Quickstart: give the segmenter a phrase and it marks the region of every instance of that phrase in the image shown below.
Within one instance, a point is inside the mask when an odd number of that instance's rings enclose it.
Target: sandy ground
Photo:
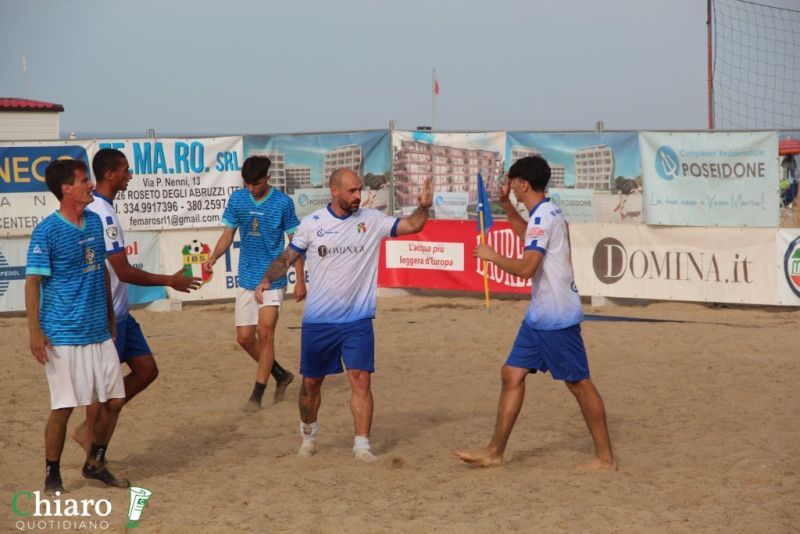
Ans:
[[[154,493],[136,532],[487,532],[510,531],[561,532],[796,532],[800,527],[800,391],[797,387],[799,310],[716,308],[678,302],[629,307],[586,308],[586,312],[662,319],[668,322],[585,322],[583,330],[595,382],[606,400],[611,435],[620,465],[619,472],[573,474],[573,466],[588,459],[593,448],[576,404],[563,385],[541,375],[529,377],[526,403],[511,439],[505,467],[473,470],[450,455],[451,448],[482,446],[491,433],[499,388],[499,372],[527,302],[496,300],[488,313],[477,298],[413,297],[381,298],[376,326],[378,371],[374,376],[376,413],[371,440],[381,462],[368,466],[351,459],[352,423],[348,408],[349,386],[342,375],[324,384],[318,455],[310,459],[297,458],[297,382],[290,387],[288,401],[249,415],[240,410],[251,390],[255,367],[233,341],[232,304],[189,306],[175,313],[136,312],[162,369],[159,379],[125,409],[109,452],[111,468]],[[12,493],[40,489],[43,479],[43,430],[49,406],[44,370],[28,353],[25,318],[0,318],[0,397],[2,428],[0,439],[0,530],[15,531],[17,518],[9,510]],[[128,503],[128,492],[99,487],[80,478],[82,453],[70,442],[61,461],[64,479],[71,498],[109,498],[114,506],[106,532],[124,532]],[[279,360],[294,369],[298,362],[301,307],[292,302],[284,309],[277,338]],[[73,415],[73,425],[83,417],[82,409]]]

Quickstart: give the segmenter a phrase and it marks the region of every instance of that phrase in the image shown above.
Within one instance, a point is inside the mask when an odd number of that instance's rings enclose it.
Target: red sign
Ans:
[[[442,289],[483,292],[483,262],[471,256],[474,249],[481,239],[474,221],[429,220],[421,233],[385,240],[382,246],[378,279],[378,287]],[[523,244],[506,221],[495,221],[487,234],[487,244],[505,256],[521,258],[523,253]],[[517,293],[529,294],[531,290],[530,280],[507,274],[492,263],[487,263],[490,292]]]

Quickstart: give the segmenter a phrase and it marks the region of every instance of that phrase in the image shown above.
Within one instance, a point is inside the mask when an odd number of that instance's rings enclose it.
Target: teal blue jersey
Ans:
[[[87,210],[84,214],[83,224],[80,228],[68,221],[57,211],[42,221],[33,231],[28,251],[26,275],[42,275],[39,318],[42,330],[53,345],[84,345],[102,342],[110,338],[105,277],[106,249],[103,234],[103,225],[99,216]]]
[[[283,252],[285,244],[284,234],[293,234],[299,224],[291,198],[272,187],[268,194],[257,202],[246,188],[238,190],[231,195],[222,218],[222,223],[229,228],[238,229],[241,243],[239,256],[238,277],[240,287],[250,290],[255,290],[270,264]],[[286,288],[287,280],[285,276],[271,283],[270,289]]]

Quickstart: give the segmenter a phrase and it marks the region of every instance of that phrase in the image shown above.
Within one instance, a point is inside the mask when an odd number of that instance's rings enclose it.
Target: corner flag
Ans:
[[[482,233],[490,228],[493,223],[493,220],[490,201],[481,175],[479,171],[478,176],[477,209],[478,223],[477,229]]]

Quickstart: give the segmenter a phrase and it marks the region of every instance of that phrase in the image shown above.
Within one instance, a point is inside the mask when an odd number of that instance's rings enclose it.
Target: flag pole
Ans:
[[[488,264],[486,260],[482,260],[483,264],[484,293],[485,295],[485,307],[488,309],[490,306],[489,296],[488,277]],[[482,245],[486,244],[485,235],[485,231],[484,214],[482,209],[479,213],[480,227],[480,241]]]
[[[435,110],[436,102],[436,93],[435,89],[436,79],[436,72],[435,67],[432,71],[432,80],[431,84],[432,98],[432,114],[431,129],[435,131],[435,120],[436,114]]]

